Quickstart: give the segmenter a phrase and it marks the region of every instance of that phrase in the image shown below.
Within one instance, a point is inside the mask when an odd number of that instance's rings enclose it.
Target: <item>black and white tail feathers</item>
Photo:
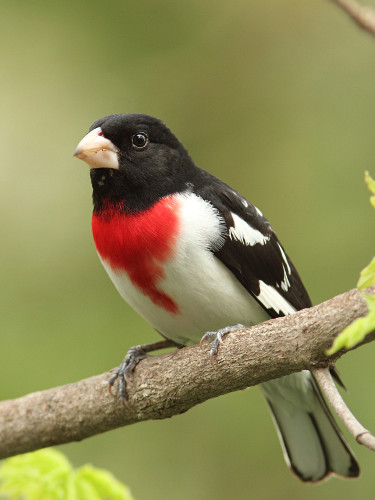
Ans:
[[[348,478],[354,478],[359,476],[359,467],[353,454],[343,437],[325,403],[314,379],[310,372],[305,371],[274,380],[261,385],[262,390],[270,409],[279,435],[285,458],[292,471],[304,482],[318,482],[328,478],[332,474]]]

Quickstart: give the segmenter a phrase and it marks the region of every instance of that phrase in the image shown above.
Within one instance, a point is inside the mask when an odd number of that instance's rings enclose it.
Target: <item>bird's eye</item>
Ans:
[[[134,134],[132,137],[132,142],[133,146],[137,149],[143,149],[148,145],[149,141],[148,136],[147,134],[143,132],[141,132]]]

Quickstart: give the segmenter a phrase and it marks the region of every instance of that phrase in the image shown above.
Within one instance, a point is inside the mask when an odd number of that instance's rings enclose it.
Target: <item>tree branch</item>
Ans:
[[[6,457],[48,446],[81,440],[90,436],[119,427],[150,419],[162,419],[185,412],[190,408],[211,398],[258,384],[265,381],[305,369],[312,369],[327,366],[341,356],[343,351],[330,358],[325,355],[336,335],[355,319],[367,313],[367,305],[358,290],[352,290],[312,308],[303,310],[290,316],[276,319],[228,335],[220,347],[215,370],[211,365],[208,356],[208,346],[202,350],[197,346],[188,347],[160,356],[152,356],[140,362],[128,386],[129,404],[127,408],[109,394],[107,388],[110,373],[99,375],[68,385],[30,394],[15,400],[0,402],[0,458]],[[375,340],[375,332],[371,332],[363,343]],[[368,291],[375,294],[375,286]]]
[[[332,379],[330,372],[328,368],[318,368],[312,370],[314,377],[333,408],[345,426],[353,436],[354,436],[358,443],[363,445],[375,452],[375,437],[365,428],[360,423],[354,416],[346,405]]]
[[[368,6],[363,6],[354,0],[330,0],[332,1],[341,7],[344,11],[348,13],[351,18],[356,22],[358,26],[375,36],[375,12],[373,8]]]

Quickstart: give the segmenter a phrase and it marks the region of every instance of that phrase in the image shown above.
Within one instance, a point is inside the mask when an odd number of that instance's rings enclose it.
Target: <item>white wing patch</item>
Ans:
[[[279,249],[281,253],[283,260],[287,267],[288,274],[292,273],[291,272],[291,269],[289,263],[285,254],[280,244],[278,242]]]
[[[286,300],[285,300],[273,286],[268,285],[261,280],[259,282],[260,292],[257,297],[262,304],[268,309],[272,309],[279,313],[286,315],[292,314],[296,312],[296,309]]]
[[[289,275],[291,274],[291,270],[290,265],[283,249],[279,243],[280,242],[277,242],[283,261],[283,269],[284,273],[283,280],[279,285],[279,283],[275,286],[280,287],[285,291],[289,291],[288,290],[290,286],[290,282],[288,276]]]
[[[282,286],[280,287],[286,292],[287,292],[290,286],[290,282],[288,278],[285,268],[283,264],[284,275],[283,280],[280,284],[275,285],[278,287]]]
[[[229,228],[229,238],[232,240],[236,240],[246,245],[253,246],[258,243],[263,245],[269,241],[270,237],[264,235],[258,230],[253,228],[241,218],[234,213],[231,214],[233,218],[234,226]]]

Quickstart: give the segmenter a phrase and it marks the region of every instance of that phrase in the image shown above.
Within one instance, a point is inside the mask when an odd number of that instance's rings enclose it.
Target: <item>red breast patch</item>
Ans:
[[[103,210],[92,217],[92,229],[96,248],[102,259],[108,262],[114,270],[125,271],[134,285],[151,299],[153,303],[175,314],[179,313],[177,304],[167,295],[158,289],[157,285],[164,276],[163,264],[173,256],[176,235],[178,230],[178,201],[170,196],[161,200],[148,209],[138,214],[124,214],[116,204],[108,202]]]

